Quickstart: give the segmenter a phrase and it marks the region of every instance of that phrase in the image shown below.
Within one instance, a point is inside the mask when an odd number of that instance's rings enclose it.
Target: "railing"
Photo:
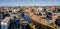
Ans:
[[[33,29],[37,29],[35,25],[32,23],[28,23],[31,28]]]

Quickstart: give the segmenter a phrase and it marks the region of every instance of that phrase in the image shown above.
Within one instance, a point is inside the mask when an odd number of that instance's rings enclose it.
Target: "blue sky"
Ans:
[[[60,0],[0,0],[0,6],[32,6],[33,5],[44,6],[56,5],[60,5]]]

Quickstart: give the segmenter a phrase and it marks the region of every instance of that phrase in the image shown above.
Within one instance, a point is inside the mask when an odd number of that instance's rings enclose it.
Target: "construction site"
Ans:
[[[1,6],[0,9],[0,29],[60,29],[60,6]]]

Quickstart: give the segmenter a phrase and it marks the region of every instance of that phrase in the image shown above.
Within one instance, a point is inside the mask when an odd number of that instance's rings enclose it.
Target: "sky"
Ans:
[[[55,5],[59,5],[60,7],[60,0],[0,0],[0,6],[31,6],[35,5],[40,6],[48,6]]]

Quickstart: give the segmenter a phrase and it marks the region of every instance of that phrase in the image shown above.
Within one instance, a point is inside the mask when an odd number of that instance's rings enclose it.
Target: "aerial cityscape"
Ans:
[[[60,0],[0,0],[0,29],[60,29]]]
[[[0,7],[0,19],[1,25],[0,24],[1,28],[2,29],[57,29],[60,25],[59,26],[60,22],[59,24],[60,14],[60,6],[27,6],[29,7],[24,6],[20,6],[12,7],[13,6],[9,7],[5,6],[6,7]],[[57,28],[57,26],[58,26],[58,27]]]

